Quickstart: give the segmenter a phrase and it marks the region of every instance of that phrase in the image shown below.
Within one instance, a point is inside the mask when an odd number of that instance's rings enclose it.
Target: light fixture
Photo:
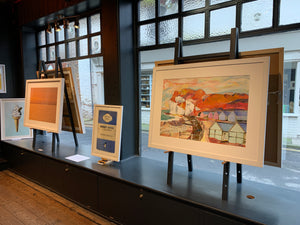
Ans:
[[[79,29],[79,21],[80,20],[76,19],[74,25],[75,28],[78,29]]]
[[[71,16],[65,17],[62,15],[57,15],[55,20],[49,21],[48,20],[48,25],[46,30],[48,33],[52,33],[52,27],[57,32],[61,31],[62,27],[61,29],[60,25],[64,25],[63,26],[64,29],[68,29],[69,27],[70,20],[73,21],[75,20],[74,25],[75,28],[78,29],[79,29],[79,23],[78,16]]]
[[[48,31],[46,32],[50,34],[51,32],[52,34],[52,29],[50,24],[49,23],[46,31]]]
[[[68,29],[69,27],[69,20],[65,19],[63,21],[63,27],[64,29]]]
[[[61,31],[61,27],[59,26],[59,22],[57,21],[56,20],[55,25],[54,27],[56,32],[57,32]]]

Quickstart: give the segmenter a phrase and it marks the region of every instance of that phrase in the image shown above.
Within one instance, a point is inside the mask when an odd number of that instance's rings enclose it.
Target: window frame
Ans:
[[[155,0],[155,17],[147,20],[139,21],[139,5],[140,1],[137,1],[136,6],[135,19],[136,17],[136,41],[137,51],[153,50],[157,49],[174,47],[174,42],[165,44],[159,44],[159,23],[166,20],[174,19],[178,19],[178,36],[183,37],[183,18],[186,16],[195,15],[200,13],[204,13],[205,17],[204,38],[192,40],[187,40],[183,41],[183,45],[192,45],[210,42],[225,40],[230,40],[230,34],[226,35],[210,37],[210,12],[214,10],[220,9],[232,6],[236,6],[236,19],[235,17],[236,26],[239,30],[239,37],[249,37],[267,34],[289,31],[297,29],[300,29],[300,23],[297,23],[285,25],[279,25],[280,9],[280,0],[273,0],[272,26],[268,28],[264,28],[255,30],[245,31],[241,31],[241,27],[242,7],[243,3],[247,3],[252,2],[257,0],[233,0],[212,5],[210,5],[210,0],[205,0],[205,6],[201,8],[196,9],[187,11],[183,11],[183,0],[178,0],[178,12],[170,15],[163,16],[159,16],[159,1]],[[154,22],[155,26],[155,45],[141,46],[139,44],[140,37],[139,30],[140,26],[149,24]]]
[[[36,49],[37,59],[40,60],[41,58],[40,53],[40,49],[45,48],[46,50],[46,58],[45,63],[48,64],[55,63],[55,60],[49,60],[49,48],[53,46],[55,47],[55,58],[59,56],[59,45],[64,44],[65,48],[65,58],[60,60],[63,62],[73,61],[78,60],[97,57],[104,57],[102,45],[101,50],[101,53],[92,54],[92,48],[91,50],[92,45],[91,41],[93,37],[100,36],[100,40],[101,44],[102,44],[102,14],[100,8],[91,12],[83,14],[78,16],[78,20],[83,18],[87,18],[87,34],[79,37],[79,29],[75,29],[75,38],[66,39],[68,30],[64,29],[64,41],[58,41],[58,34],[53,28],[54,36],[54,43],[48,44],[48,34],[46,31],[47,27],[42,27],[36,31],[36,44],[37,48]],[[91,33],[91,24],[90,17],[96,14],[100,14],[100,31]],[[79,42],[84,39],[87,39],[88,52],[87,55],[81,56],[79,51],[80,49]],[[69,47],[68,44],[74,42],[76,47],[75,51],[76,55],[75,57],[68,58],[68,51]],[[45,45],[39,45],[39,33],[44,31],[45,39]],[[69,21],[70,23],[75,21],[75,19],[70,19]]]

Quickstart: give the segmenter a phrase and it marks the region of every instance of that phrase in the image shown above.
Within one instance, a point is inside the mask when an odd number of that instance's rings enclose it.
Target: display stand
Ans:
[[[76,148],[78,145],[78,141],[75,129],[74,122],[71,109],[70,103],[69,99],[66,85],[65,84],[64,89],[65,98],[68,110],[68,114],[67,115],[63,115],[63,117],[68,117],[70,120],[74,141]],[[48,78],[46,67],[44,61],[40,61],[39,64],[38,79],[47,78]],[[65,78],[64,75],[60,57],[57,57],[55,63],[55,78],[58,78],[58,72],[60,72],[62,78]],[[56,140],[59,145],[60,141],[58,133],[52,133],[52,152],[56,151],[55,150],[55,146]],[[32,146],[34,149],[36,142],[37,130],[35,129],[33,129],[33,139]]]
[[[239,54],[238,49],[238,28],[231,29],[230,52],[228,53],[219,53],[206,55],[202,56],[203,55],[196,56],[182,57],[182,50],[183,44],[181,38],[176,38],[175,47],[174,64],[192,63],[194,62],[209,61],[210,58],[216,60],[233,59],[237,59]],[[230,175],[230,162],[225,161],[221,164],[223,164],[223,175],[222,196],[222,200],[228,200],[229,173]],[[173,176],[174,152],[170,151],[169,153],[168,162],[167,184],[170,185],[172,184]],[[237,183],[242,183],[242,165],[237,163]],[[188,166],[188,171],[192,171],[193,167],[192,166],[192,156],[187,154]]]

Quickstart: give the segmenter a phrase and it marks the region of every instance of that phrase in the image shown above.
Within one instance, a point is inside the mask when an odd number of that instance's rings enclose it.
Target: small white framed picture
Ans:
[[[120,161],[121,137],[122,128],[123,106],[109,105],[94,105],[93,129],[92,142],[92,150],[91,154],[95,156],[102,157],[100,158],[115,161]]]

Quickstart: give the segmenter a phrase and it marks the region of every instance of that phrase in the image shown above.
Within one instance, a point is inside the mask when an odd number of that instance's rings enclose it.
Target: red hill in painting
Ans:
[[[197,90],[187,89],[183,89],[179,91],[174,91],[173,95],[170,100],[177,103],[185,109],[186,104],[182,102],[177,102],[178,96],[182,99],[191,101],[195,107],[195,111],[205,111],[226,110],[235,109],[244,110],[248,110],[248,94],[239,93],[213,94],[207,94],[201,89]]]

